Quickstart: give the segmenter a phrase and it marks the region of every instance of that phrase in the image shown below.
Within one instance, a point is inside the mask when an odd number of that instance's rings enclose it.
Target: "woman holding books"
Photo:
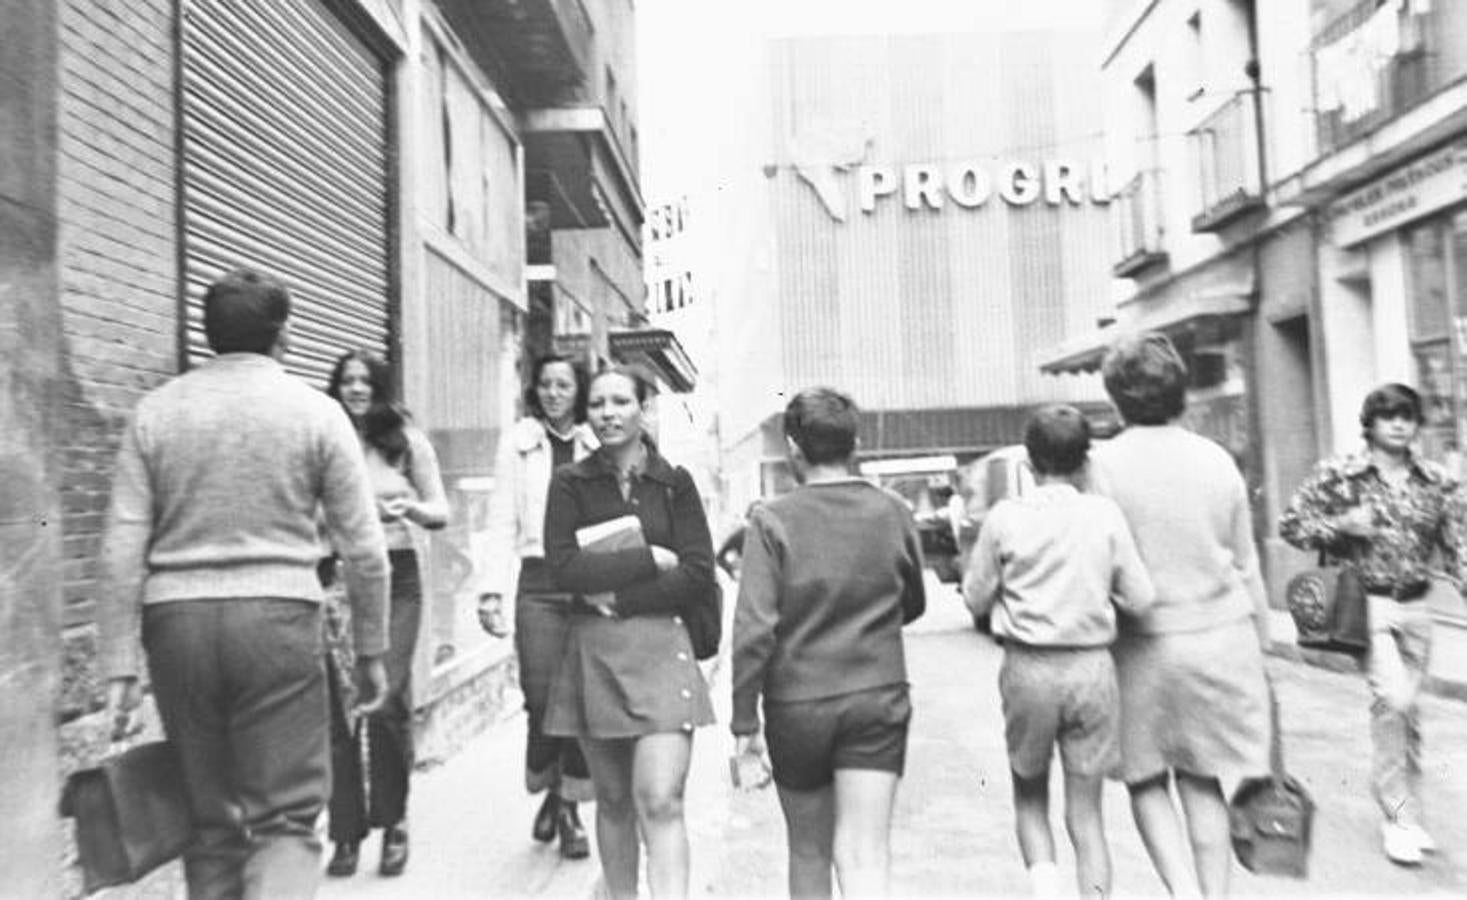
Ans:
[[[550,355],[536,360],[524,393],[524,406],[529,414],[502,435],[496,461],[496,486],[488,513],[489,547],[484,591],[479,598],[479,615],[482,628],[499,638],[506,634],[503,612],[503,597],[514,595],[515,645],[528,725],[524,780],[529,793],[546,795],[533,821],[532,837],[541,843],[558,839],[561,856],[575,860],[589,856],[589,842],[576,805],[593,797],[585,759],[576,740],[544,735],[543,726],[552,681],[565,650],[570,627],[569,599],[552,585],[542,546],[546,492],[554,469],[590,455],[597,445],[585,421],[586,375],[569,357]]]
[[[637,370],[615,366],[594,376],[589,389],[589,420],[601,447],[586,459],[555,471],[548,493],[544,545],[551,577],[560,589],[576,593],[568,646],[553,686],[545,724],[546,734],[578,738],[588,759],[597,805],[597,842],[606,885],[613,898],[636,898],[641,840],[646,842],[650,894],[656,898],[686,897],[689,885],[689,851],[683,813],[683,793],[691,757],[693,729],[713,722],[712,705],[680,613],[715,590],[711,539],[699,493],[687,471],[666,461],[643,430],[651,386]]]

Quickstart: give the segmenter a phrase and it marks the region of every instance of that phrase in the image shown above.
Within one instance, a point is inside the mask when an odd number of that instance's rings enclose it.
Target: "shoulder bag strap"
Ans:
[[[1282,779],[1285,774],[1284,755],[1281,730],[1281,711],[1273,678],[1265,673],[1268,691],[1270,714],[1270,769],[1273,776],[1277,779]]]

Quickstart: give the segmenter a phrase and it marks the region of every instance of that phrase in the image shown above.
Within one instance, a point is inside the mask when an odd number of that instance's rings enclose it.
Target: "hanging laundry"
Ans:
[[[1317,112],[1326,113],[1340,109],[1344,103],[1340,85],[1348,75],[1348,68],[1351,60],[1344,41],[1337,41],[1331,44],[1320,47],[1314,52],[1315,104]]]

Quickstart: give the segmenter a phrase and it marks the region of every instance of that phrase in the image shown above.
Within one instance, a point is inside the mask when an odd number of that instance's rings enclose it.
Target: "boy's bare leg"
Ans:
[[[833,895],[833,842],[835,811],[835,790],[833,784],[807,791],[778,786],[778,794],[787,827],[788,863],[788,889],[791,900],[829,900]]]
[[[1030,875],[1033,892],[1036,897],[1056,896],[1059,891],[1059,880],[1053,835],[1049,820],[1048,771],[1029,779],[1012,772],[1016,834],[1024,863]]]
[[[842,768],[835,771],[835,791],[833,852],[836,875],[843,899],[851,900],[890,896],[890,823],[900,776],[890,771]]]
[[[1071,774],[1065,774],[1065,819],[1068,834],[1075,852],[1077,885],[1081,897],[1107,897],[1111,894],[1112,878],[1111,860],[1104,832],[1102,805],[1103,777]]]

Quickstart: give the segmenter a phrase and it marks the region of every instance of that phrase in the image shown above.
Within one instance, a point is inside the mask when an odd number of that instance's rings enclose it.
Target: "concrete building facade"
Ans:
[[[623,0],[466,3],[449,0],[292,0],[264,5],[198,0],[110,0],[7,5],[8,39],[0,53],[1,206],[7,221],[0,259],[7,385],[5,462],[14,492],[3,517],[10,545],[0,672],[13,687],[0,707],[0,748],[21,767],[6,776],[4,842],[20,894],[41,897],[75,892],[65,826],[56,816],[57,787],[66,773],[100,758],[107,744],[94,658],[97,560],[117,438],[139,396],[204,357],[198,302],[207,283],[228,269],[249,265],[284,278],[295,298],[295,342],[285,364],[306,381],[321,387],[334,357],[362,345],[394,361],[403,399],[438,450],[453,511],[450,527],[423,539],[425,611],[416,678],[423,757],[442,756],[495,715],[513,679],[512,648],[481,633],[472,614],[497,435],[516,417],[524,361],[550,344],[531,290],[532,242],[544,236],[564,273],[599,285],[581,291],[591,322],[635,319],[643,301],[636,160],[634,5]],[[545,230],[526,227],[548,202],[554,215]]]
[[[1280,200],[1307,208],[1315,225],[1318,293],[1313,311],[1319,336],[1313,364],[1320,401],[1316,425],[1321,450],[1337,451],[1360,445],[1358,410],[1363,394],[1381,382],[1400,381],[1416,387],[1424,397],[1427,417],[1419,447],[1427,457],[1443,462],[1459,477],[1467,474],[1463,451],[1467,446],[1467,277],[1467,9],[1462,4],[1405,0],[1371,3],[1314,0],[1308,5],[1311,93],[1306,126],[1313,145],[1307,159],[1279,189]],[[1460,603],[1437,610],[1446,624],[1467,626]]]
[[[1118,302],[1110,328],[1084,330],[1046,352],[1042,365],[1050,373],[1094,371],[1106,346],[1122,332],[1156,327],[1172,335],[1193,366],[1188,422],[1233,451],[1249,482],[1271,596],[1280,601],[1287,578],[1312,561],[1277,538],[1276,519],[1319,457],[1360,445],[1357,408],[1369,388],[1392,379],[1419,387],[1429,402],[1422,451],[1462,471],[1461,340],[1456,327],[1462,260],[1458,236],[1464,201],[1462,139],[1467,127],[1467,7],[1419,0],[1300,0],[1263,4],[1245,0],[1117,0],[1108,5],[1101,60],[1108,156],[1119,177],[1112,205]]]
[[[792,390],[825,383],[849,391],[863,408],[862,454],[867,458],[951,454],[962,460],[1019,439],[1025,412],[1044,400],[1098,401],[1095,379],[1054,380],[1040,376],[1033,354],[1093,321],[1111,304],[1106,258],[1108,188],[1100,138],[1099,96],[1085,63],[1097,38],[1088,32],[1003,32],[816,36],[776,38],[765,46],[763,115],[758,122],[764,197],[750,203],[768,211],[752,265],[767,270],[767,290],[720,305],[720,319],[736,329],[757,329],[739,342],[738,384],[730,373],[722,389],[726,414],[742,427],[725,431],[725,469],[744,494],[776,492],[783,449],[776,416]],[[736,496],[730,505],[739,509],[751,497]],[[765,473],[752,485],[754,466]]]
[[[1155,328],[1170,335],[1190,364],[1187,424],[1229,449],[1243,471],[1253,494],[1256,530],[1266,535],[1292,490],[1318,457],[1313,428],[1308,311],[1313,289],[1313,229],[1301,210],[1270,202],[1269,186],[1276,173],[1300,164],[1305,152],[1301,125],[1289,113],[1304,104],[1300,67],[1288,41],[1304,40],[1308,20],[1299,4],[1271,6],[1265,32],[1251,0],[1111,3],[1099,55],[1108,161],[1115,172],[1110,263],[1118,303],[1105,327],[1085,330],[1047,352],[1041,369],[1054,374],[1096,371],[1106,348],[1119,334]],[[1269,552],[1287,557],[1291,552],[1275,541]]]

